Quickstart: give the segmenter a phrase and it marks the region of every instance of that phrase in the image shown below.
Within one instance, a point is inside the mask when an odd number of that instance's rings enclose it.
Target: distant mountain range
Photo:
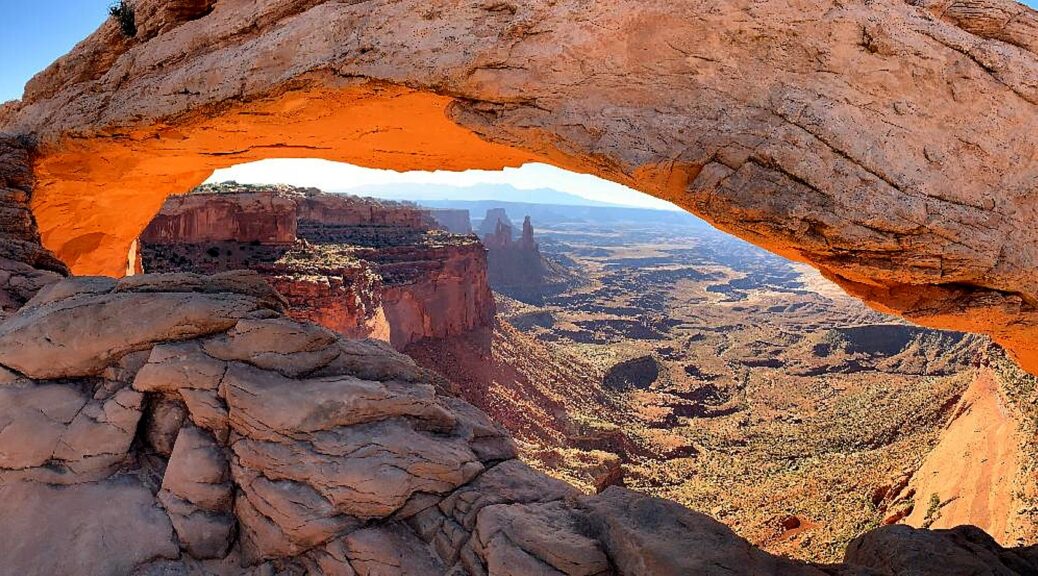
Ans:
[[[467,187],[436,184],[411,184],[398,183],[366,185],[352,188],[328,190],[330,191],[377,198],[414,201],[423,204],[430,201],[502,201],[526,204],[569,206],[618,207],[629,208],[633,206],[595,201],[581,196],[548,188],[532,189],[519,189],[507,184],[479,184]]]
[[[643,224],[663,224],[693,227],[699,229],[711,229],[709,224],[690,213],[678,210],[658,210],[634,207],[606,205],[569,205],[483,200],[472,201],[460,200],[424,200],[417,203],[428,208],[448,208],[468,210],[474,227],[478,227],[489,209],[503,208],[514,222],[521,223],[525,216],[530,216],[535,226],[542,225],[582,223],[606,224],[610,223]]]

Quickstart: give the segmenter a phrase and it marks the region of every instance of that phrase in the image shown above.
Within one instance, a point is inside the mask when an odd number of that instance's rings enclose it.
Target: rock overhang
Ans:
[[[142,1],[138,9],[146,35],[126,40],[110,22],[29,84],[24,100],[0,112],[0,129],[33,137],[39,143],[33,209],[46,244],[77,273],[122,274],[129,245],[169,194],[183,193],[216,168],[268,157],[319,157],[392,170],[498,168],[536,160],[610,179],[676,203],[723,229],[785,256],[811,263],[854,295],[881,309],[926,325],[988,333],[1012,351],[1025,368],[1038,371],[1036,267],[1038,180],[1036,12],[1008,0],[976,2],[765,3],[723,2],[703,12],[696,2],[602,4],[441,0],[433,3],[225,2],[214,3]]]

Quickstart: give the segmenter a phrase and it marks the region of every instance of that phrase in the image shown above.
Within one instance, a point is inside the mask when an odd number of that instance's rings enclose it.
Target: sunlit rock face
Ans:
[[[34,136],[40,146],[33,208],[47,246],[78,273],[123,274],[128,247],[168,196],[191,188],[220,166],[271,157],[318,157],[392,169],[500,168],[537,160],[611,179],[684,206],[726,230],[791,258],[810,262],[860,298],[926,325],[991,333],[1033,371],[1038,370],[1036,345],[1038,165],[1038,65],[1035,11],[1010,0],[752,3],[724,0],[705,10],[697,1],[613,3],[449,0],[370,3],[271,0],[200,2],[139,2],[139,36],[127,39],[111,21],[30,82],[23,100],[0,111],[0,130]]]
[[[287,186],[246,186],[227,183],[205,186],[188,195],[169,199],[141,237],[143,268],[150,272],[188,271],[210,273],[246,268],[261,272],[289,302],[288,314],[294,318],[314,322],[349,337],[382,339],[401,349],[422,339],[457,336],[492,323],[495,308],[488,281],[486,252],[476,238],[439,231],[427,212],[411,205],[333,194]]]
[[[215,194],[203,196],[199,195],[171,198],[155,218],[141,234],[140,242],[149,245],[169,245],[187,241],[195,243],[214,242],[235,242],[274,245],[290,245],[297,240],[297,202],[292,199],[269,192],[243,192],[232,197]]]
[[[284,301],[253,271],[215,275],[149,274],[122,279],[74,278],[51,283],[0,326],[0,568],[13,574],[270,574],[444,576],[608,575],[631,574],[673,575],[725,573],[795,576],[894,574],[945,575],[949,566],[983,566],[1000,574],[1031,574],[1038,568],[1033,549],[1004,549],[977,529],[937,532],[890,526],[864,535],[850,546],[847,565],[813,566],[770,555],[750,545],[724,525],[680,505],[615,487],[590,497],[521,463],[507,434],[481,411],[439,390],[440,379],[379,341],[346,339],[322,327],[283,317]]]
[[[842,566],[807,565],[761,552],[717,521],[676,504],[615,487],[588,497],[518,461],[509,436],[478,409],[440,391],[441,379],[376,340],[347,340],[325,328],[283,317],[286,301],[254,272],[236,272],[205,276],[187,273],[147,274],[117,280],[103,277],[62,278],[64,271],[39,244],[31,217],[24,226],[0,229],[0,241],[20,277],[43,274],[29,287],[20,280],[0,285],[5,302],[15,302],[0,323],[0,569],[13,574],[120,574],[493,576],[654,574],[663,576],[719,572],[793,576],[914,574],[936,576],[985,570],[1008,575],[1038,572],[1038,553],[1032,548],[1004,549],[978,530],[927,531],[898,526],[871,531],[851,543]],[[6,186],[17,186],[29,172],[27,149],[19,143],[0,139]],[[5,200],[16,214],[25,194]]]

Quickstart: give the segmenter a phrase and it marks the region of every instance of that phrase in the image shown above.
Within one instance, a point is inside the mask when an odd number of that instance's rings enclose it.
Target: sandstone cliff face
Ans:
[[[294,200],[271,193],[239,193],[231,197],[219,194],[200,194],[171,198],[142,233],[140,241],[149,245],[173,244],[189,239],[195,243],[222,241],[232,241],[244,243],[256,242],[266,244],[291,244],[296,241],[297,208]]]
[[[494,302],[488,279],[486,250],[477,242],[471,242],[463,245],[430,247],[417,256],[409,253],[407,261],[391,264],[397,269],[417,266],[421,274],[407,273],[414,278],[410,281],[396,275],[395,283],[386,285],[382,298],[383,304],[392,332],[391,342],[399,350],[424,338],[444,338],[463,334],[474,329],[490,326],[494,318]],[[383,274],[392,274],[385,260],[379,267]],[[380,251],[379,260],[387,256]]]
[[[929,531],[892,526],[863,535],[847,550],[848,565],[814,567],[774,557],[755,549],[718,522],[674,504],[617,488],[587,498],[515,461],[512,441],[478,409],[437,391],[438,379],[379,342],[347,340],[323,328],[283,318],[284,300],[254,273],[141,275],[118,281],[106,278],[60,279],[60,270],[23,306],[0,323],[0,564],[5,572],[30,575],[73,574],[252,574],[479,576],[731,573],[733,569],[761,575],[970,574],[982,569],[1009,575],[1038,571],[1038,554],[1032,549],[1006,550],[977,530]],[[19,251],[18,271],[53,262],[37,244],[31,224],[1,240]],[[12,162],[8,184],[27,172],[25,150],[1,141]]]
[[[204,192],[170,199],[142,235],[145,270],[159,272],[183,270],[210,273],[245,268],[260,271],[289,302],[289,316],[317,323],[348,337],[383,338],[399,350],[423,338],[444,338],[491,324],[495,305],[488,283],[485,251],[476,240],[432,230],[434,223],[426,212],[411,206],[281,186],[259,187],[225,184],[203,188]]]
[[[526,303],[542,303],[545,297],[561,291],[577,280],[560,265],[543,257],[534,238],[534,230],[529,216],[525,217],[519,239],[515,241],[511,221],[504,209],[490,209],[480,228],[481,232],[493,225],[492,232],[483,235],[488,252],[487,257],[490,283],[494,290]]]
[[[462,234],[469,234],[473,232],[471,224],[470,214],[468,210],[443,208],[431,209],[427,208],[425,209],[441,228],[450,232]]]
[[[42,288],[68,274],[67,267],[41,247],[37,227],[28,205],[33,185],[33,177],[30,167],[31,150],[26,143],[0,135],[0,319],[19,308]]]
[[[1038,116],[1038,13],[1011,0],[953,0],[762,3],[725,0],[705,9],[695,0],[608,3],[446,0],[370,4],[280,0],[203,2],[146,0],[139,3],[139,37],[125,39],[111,21],[28,84],[24,99],[0,114],[0,130],[38,137],[42,153],[35,166],[41,184],[32,204],[47,246],[79,273],[121,273],[128,247],[168,194],[190,189],[216,167],[274,156],[314,156],[391,169],[499,168],[536,160],[600,175],[683,205],[736,235],[815,266],[867,302],[927,325],[991,333],[1033,371],[1038,369],[1036,283]]]
[[[0,561],[5,572],[30,575],[71,574],[266,574],[458,576],[697,574],[743,573],[764,575],[947,574],[946,567],[980,565],[1007,575],[1032,573],[1037,567],[1033,550],[1005,550],[977,531],[927,532],[902,527],[882,529],[856,540],[847,556],[855,565],[814,567],[761,553],[718,522],[677,505],[614,487],[590,498],[519,463],[508,436],[478,409],[438,391],[435,377],[381,342],[346,340],[326,329],[282,317],[283,300],[254,273],[240,272],[207,277],[190,274],[143,275],[125,279],[77,278],[52,283],[0,326]]]
[[[345,262],[342,266],[325,268],[319,271],[283,264],[259,265],[255,267],[289,303],[289,316],[296,319],[308,321],[328,328],[348,338],[371,338],[391,342],[392,329],[386,316],[382,301],[385,289],[381,278],[369,264],[361,261]]]
[[[428,213],[415,207],[383,202],[374,199],[353,197],[334,194],[323,194],[313,189],[309,189],[312,193],[299,200],[297,209],[298,219],[319,226],[346,226],[350,227],[363,226],[381,226],[420,230],[428,229],[434,226],[434,221]]]
[[[1011,542],[1029,532],[1030,519],[1022,514],[1027,506],[1017,499],[1027,484],[1020,444],[1021,432],[992,372],[985,370],[972,382],[959,401],[951,419],[937,444],[908,484],[908,489],[914,491],[917,504],[904,521],[910,525],[919,527],[950,528],[965,524],[981,527],[1000,542]]]

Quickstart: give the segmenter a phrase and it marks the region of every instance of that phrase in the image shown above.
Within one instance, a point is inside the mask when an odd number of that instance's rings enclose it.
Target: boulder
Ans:
[[[173,282],[178,279],[164,278],[145,285],[141,281],[116,287],[109,292],[96,292],[96,285],[73,277],[51,286],[54,293],[63,293],[60,298],[43,293],[38,303],[29,301],[22,313],[0,324],[0,363],[33,378],[51,379],[100,374],[106,366],[128,353],[144,349],[161,342],[186,339],[224,331],[234,326],[243,317],[270,309],[272,305],[250,295],[231,293],[204,293],[211,288],[205,281],[196,278],[198,286],[181,287]],[[227,284],[217,281],[217,287]]]
[[[423,428],[448,432],[454,428],[456,421],[452,414],[440,403],[432,387],[424,384],[401,383],[364,380],[349,376],[339,376],[299,380],[287,378],[276,373],[236,364],[230,367],[225,378],[226,400],[230,410],[230,420],[236,431],[251,438],[278,441],[286,434],[303,434],[329,430],[343,426],[352,426],[406,416],[420,421]]]
[[[691,511],[673,502],[651,497],[618,487],[610,487],[600,494],[582,500],[581,505],[592,533],[598,539],[620,573],[635,576],[647,576],[661,574],[700,574],[707,576],[737,574],[762,574],[809,576],[824,576],[825,572],[797,562],[771,556],[734,534],[731,529],[703,514]]]
[[[0,565],[4,573],[31,576],[48,576],[59,574],[94,576],[131,573],[136,566],[160,558],[174,559],[179,553],[169,519],[150,492],[133,478],[115,477],[101,482],[59,487],[27,482],[1,482],[0,488]]]
[[[975,529],[928,531],[886,526],[863,536],[850,545],[844,566],[812,566],[761,552],[717,521],[673,503],[613,486],[591,497],[514,459],[515,447],[488,417],[459,399],[444,397],[433,376],[380,342],[345,340],[321,328],[282,319],[264,297],[212,290],[206,278],[163,276],[126,283],[99,280],[58,282],[9,318],[3,326],[29,326],[28,318],[59,316],[68,308],[103,308],[127,296],[157,298],[176,294],[201,299],[219,311],[238,305],[253,310],[218,327],[207,323],[173,335],[146,326],[119,333],[99,328],[107,350],[125,350],[88,360],[76,347],[96,349],[95,342],[69,343],[74,358],[56,369],[68,377],[57,381],[32,376],[46,367],[34,363],[32,372],[0,368],[0,572],[16,574],[97,574],[261,576],[270,574],[476,576],[534,574],[571,576],[713,574],[796,576],[892,576],[896,574],[936,574],[950,566],[964,573],[1034,574],[1038,569],[1034,549],[1006,550]],[[41,331],[26,330],[19,349],[52,351],[56,339]],[[119,327],[139,319],[137,310],[110,307]],[[182,291],[169,283],[177,278],[189,279]],[[212,285],[235,286],[225,278]]]
[[[351,565],[359,576],[375,576],[391,574],[395,576],[423,576],[431,574],[446,574],[447,570],[438,557],[431,553],[424,543],[410,530],[400,525],[394,525],[387,528],[361,530],[352,533],[344,539],[345,551]]]
[[[244,438],[234,443],[233,447],[239,466],[259,471],[270,480],[288,480],[309,485],[330,502],[338,512],[366,519],[387,517],[402,507],[413,494],[420,492],[444,494],[472,480],[484,467],[461,439],[437,438],[421,432],[402,422],[394,420],[320,432],[310,435],[308,440],[271,442]]]
[[[581,516],[560,501],[546,504],[524,505],[497,505],[488,507],[479,515],[475,534],[487,563],[488,573],[504,576],[542,575],[593,576],[610,576],[615,574],[610,561],[598,540],[586,536]]]
[[[111,20],[31,81],[22,100],[3,107],[0,130],[39,143],[33,169],[13,179],[39,182],[32,205],[45,245],[78,273],[125,274],[130,247],[167,196],[189,190],[218,168],[276,156],[311,156],[392,170],[498,169],[538,160],[603,177],[678,204],[728,231],[793,259],[809,263],[872,305],[930,326],[987,333],[1012,350],[1030,371],[1038,371],[1036,283],[1035,166],[1038,136],[1031,127],[1038,117],[1037,12],[1012,0],[883,0],[834,4],[825,0],[792,3],[721,0],[706,10],[698,0],[607,3],[453,0],[376,3],[262,0],[247,10],[239,2],[142,3],[138,36],[126,37]]]
[[[983,574],[1012,576],[1038,573],[1038,556],[1033,549],[1005,549],[991,537],[974,526],[961,526],[947,530],[926,530],[913,528],[906,525],[890,525],[875,529],[851,541],[846,550],[844,559],[846,563],[875,569],[883,574],[921,576],[961,576]]]

